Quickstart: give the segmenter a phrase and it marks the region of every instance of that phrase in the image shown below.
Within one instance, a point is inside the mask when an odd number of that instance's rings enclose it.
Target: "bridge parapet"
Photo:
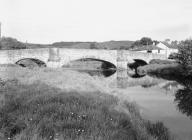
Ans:
[[[144,53],[132,51],[120,50],[108,50],[88,49],[76,49],[56,48],[43,48],[39,49],[30,49],[10,50],[1,50],[0,53],[0,64],[14,64],[19,60],[28,58],[37,59],[42,61],[46,64],[51,67],[60,67],[68,64],[72,61],[80,59],[87,59],[87,58],[100,60],[102,61],[106,61],[112,63],[119,69],[128,69],[127,64],[130,63],[134,62],[134,59],[140,59],[145,61],[148,62],[153,59],[166,59],[166,55],[155,54],[149,53]]]
[[[144,60],[148,62],[153,59],[167,59],[166,56],[166,55],[159,54],[147,53],[138,52],[134,51],[118,50],[117,53],[118,54],[117,57],[117,61],[129,61],[135,59],[139,59]]]

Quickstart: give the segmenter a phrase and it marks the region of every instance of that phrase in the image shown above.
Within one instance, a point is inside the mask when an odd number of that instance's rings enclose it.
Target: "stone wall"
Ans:
[[[108,50],[88,49],[76,49],[56,48],[43,48],[39,49],[32,49],[12,50],[1,50],[0,53],[0,64],[14,64],[18,61],[22,59],[29,58],[37,59],[44,62],[47,66],[52,67],[62,67],[63,65],[67,65],[72,61],[81,59],[86,58],[90,58],[98,60],[105,61],[112,63],[119,69],[127,69],[127,64],[130,63],[134,62],[134,58],[135,59],[145,60],[148,64],[150,60],[155,59],[166,59],[166,56],[164,55],[148,53],[137,52],[133,51],[119,50]]]

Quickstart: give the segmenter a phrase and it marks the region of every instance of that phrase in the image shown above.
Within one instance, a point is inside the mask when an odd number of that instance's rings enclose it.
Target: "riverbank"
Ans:
[[[171,81],[175,81],[184,87],[190,90],[192,90],[192,66],[187,67],[187,68],[182,66],[182,65],[175,63],[171,64],[151,64],[144,66],[138,68],[138,73],[142,75],[145,74],[147,74],[152,77],[155,77]]]
[[[138,110],[134,103],[128,102],[115,96],[112,90],[103,79],[98,79],[87,74],[83,74],[73,71],[64,71],[61,69],[50,69],[46,68],[38,69],[29,69],[18,67],[1,66],[0,69],[0,91],[0,137],[1,139],[14,138],[17,140],[24,139],[35,140],[48,139],[52,140],[57,139],[61,140],[65,139],[70,140],[82,140],[86,139],[91,140],[95,139],[102,140],[114,140],[118,139],[121,140],[128,139],[132,140],[139,139],[137,140],[170,139],[169,132],[161,123],[152,123],[141,118]]]
[[[173,77],[181,77],[179,76],[185,77],[192,76],[192,67],[190,67],[186,68],[179,64],[175,63],[171,64],[151,64],[143,66],[138,68],[138,73],[142,75],[143,74],[150,74],[154,75],[153,74],[158,76],[159,75],[164,76],[162,75]]]

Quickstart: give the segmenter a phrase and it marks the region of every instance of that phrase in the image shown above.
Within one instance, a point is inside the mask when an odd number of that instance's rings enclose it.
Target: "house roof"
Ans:
[[[169,48],[174,49],[178,49],[178,46],[176,44],[175,46],[168,43],[164,41],[160,41],[160,43],[161,43],[168,47]]]
[[[162,50],[162,49],[154,45],[149,45],[145,46],[140,46],[134,49],[133,50],[133,51],[137,51],[150,50]]]

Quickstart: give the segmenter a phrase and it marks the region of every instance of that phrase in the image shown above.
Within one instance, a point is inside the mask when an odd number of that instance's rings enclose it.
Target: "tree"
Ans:
[[[148,37],[144,37],[140,39],[140,44],[143,45],[152,45],[153,43],[152,39]]]
[[[9,37],[3,37],[0,41],[0,46],[1,44],[0,48],[3,49],[26,49],[26,45],[24,43],[20,42],[13,38]]]
[[[181,42],[178,46],[179,46],[179,52],[177,58],[181,64],[185,67],[192,66],[192,39],[188,40],[186,40]]]
[[[160,42],[156,40],[153,40],[153,43],[156,45]]]
[[[152,39],[148,37],[145,37],[141,38],[141,39],[134,42],[131,46],[132,49],[136,47],[141,47],[145,45],[152,45],[153,43]],[[158,43],[158,41],[155,42]]]

